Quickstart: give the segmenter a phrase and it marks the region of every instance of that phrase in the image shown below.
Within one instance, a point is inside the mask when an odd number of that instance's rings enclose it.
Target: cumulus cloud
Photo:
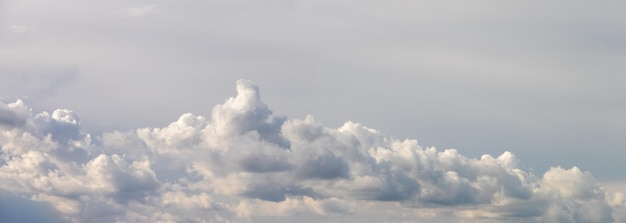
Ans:
[[[422,148],[416,140],[392,138],[359,123],[349,122],[338,128],[325,127],[310,116],[300,120],[277,115],[261,100],[259,88],[249,81],[239,80],[236,85],[237,95],[214,107],[209,118],[188,113],[163,128],[145,128],[124,132],[106,132],[96,138],[81,131],[79,116],[71,110],[63,109],[35,114],[21,101],[0,105],[0,189],[20,199],[24,204],[49,209],[47,213],[67,222],[212,222],[253,221],[265,218],[295,218],[299,216],[348,217],[370,216],[373,212],[400,221],[415,219],[439,219],[541,222],[615,222],[624,220],[624,195],[605,192],[591,174],[576,167],[569,168],[555,167],[540,176],[525,170],[513,153],[505,152],[498,156],[484,155],[478,159],[465,157],[453,149]]]
[[[8,104],[0,103],[0,126],[5,126],[11,128],[23,127],[26,123],[27,119],[31,112],[26,106],[24,102],[18,99],[16,102]]]

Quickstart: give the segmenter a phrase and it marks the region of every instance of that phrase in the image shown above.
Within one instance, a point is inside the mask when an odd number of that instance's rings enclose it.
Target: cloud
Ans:
[[[138,17],[143,16],[155,10],[155,9],[159,7],[156,5],[144,5],[146,6],[141,6],[137,7],[127,8],[119,11],[120,14],[125,17]]]
[[[209,222],[254,221],[265,218],[295,219],[299,216],[362,218],[368,219],[375,213],[399,221],[419,219],[439,219],[541,222],[611,222],[624,220],[625,196],[604,191],[591,174],[576,167],[569,168],[555,167],[538,176],[525,169],[515,155],[506,151],[498,156],[484,155],[478,159],[465,157],[453,149],[422,148],[414,139],[399,140],[355,122],[347,122],[339,128],[326,128],[309,115],[302,120],[278,116],[261,100],[259,88],[250,81],[239,80],[236,85],[237,95],[214,107],[209,118],[188,113],[163,128],[145,128],[124,132],[108,132],[98,137],[82,132],[78,115],[71,110],[63,109],[35,114],[21,101],[0,105],[0,119],[2,126],[0,137],[0,189],[30,200],[26,203],[52,207],[54,216],[70,222]]]
[[[14,195],[5,191],[0,191],[0,222],[10,222],[33,223],[43,222],[58,223],[65,223],[66,221],[59,217],[57,212],[47,204],[34,201]]]
[[[254,132],[266,141],[274,143],[282,147],[289,148],[289,143],[280,134],[281,127],[286,118],[282,116],[272,116],[272,111],[261,101],[258,87],[254,85],[250,81],[240,80],[237,83],[237,97],[229,98],[224,104],[215,106],[212,113],[212,122],[215,126],[214,130],[217,135],[226,137],[239,135],[250,132]]]
[[[22,100],[18,100],[14,103],[6,104],[0,102],[0,126],[17,127],[22,127],[26,124],[27,118],[30,112]]]
[[[22,25],[13,25],[12,27],[11,25],[11,30],[15,33],[23,33],[28,31],[31,30],[31,27],[26,26]]]

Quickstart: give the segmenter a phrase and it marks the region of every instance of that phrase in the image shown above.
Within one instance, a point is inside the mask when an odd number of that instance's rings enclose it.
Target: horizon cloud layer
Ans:
[[[95,136],[82,132],[78,115],[71,110],[63,109],[35,114],[21,99],[9,104],[0,103],[0,221],[37,222],[44,219],[72,222],[211,222],[274,221],[309,216],[313,219],[328,221],[361,220],[399,222],[416,220],[422,222],[460,221],[527,222],[615,222],[626,221],[624,194],[605,191],[590,173],[575,167],[570,168],[554,167],[540,175],[533,174],[508,150],[496,157],[486,154],[477,159],[465,157],[454,149],[437,150],[433,147],[424,148],[412,139],[399,140],[358,123],[349,121],[339,128],[324,127],[309,115],[302,119],[292,119],[275,114],[261,99],[258,87],[250,81],[240,79],[236,84],[237,95],[214,107],[209,118],[187,113],[167,126],[160,128],[143,128],[132,131],[114,131]]]

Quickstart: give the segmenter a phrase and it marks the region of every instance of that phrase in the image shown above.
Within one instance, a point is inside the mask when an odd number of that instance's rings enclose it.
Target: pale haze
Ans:
[[[546,1],[504,2],[500,1],[448,2],[403,1],[73,1],[3,0],[0,5],[0,222],[457,222],[626,222],[626,161],[626,89],[626,19],[624,2]]]

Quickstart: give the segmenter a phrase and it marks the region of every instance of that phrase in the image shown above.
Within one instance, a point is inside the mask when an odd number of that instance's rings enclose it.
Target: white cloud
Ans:
[[[11,25],[11,30],[15,33],[23,33],[28,31],[31,30],[31,27],[22,25],[13,25],[12,27]]]
[[[138,17],[143,16],[149,13],[154,11],[157,7],[158,9],[158,5],[147,5],[143,6],[135,7],[123,9],[119,11],[120,14],[125,17]]]
[[[575,167],[568,169],[555,166],[540,177],[526,170],[512,153],[504,152],[499,156],[483,155],[480,159],[468,158],[453,149],[422,148],[414,139],[399,140],[355,122],[347,122],[339,128],[326,128],[308,115],[303,121],[275,115],[261,99],[258,87],[251,82],[240,80],[237,84],[237,95],[214,107],[210,118],[187,113],[164,128],[145,128],[127,132],[113,131],[94,138],[81,130],[79,116],[71,110],[63,109],[35,114],[21,101],[0,105],[0,189],[53,207],[59,217],[72,222],[206,222],[253,221],[263,218],[283,218],[287,220],[305,215],[319,216],[328,219],[336,217],[369,218],[372,214],[387,215],[398,221],[455,219],[460,221],[589,222],[624,221],[624,195],[605,192],[590,174]]]
[[[30,111],[22,100],[16,100],[18,101],[8,104],[0,103],[0,127],[4,126],[13,127],[22,127],[27,123],[27,119],[31,112]]]

